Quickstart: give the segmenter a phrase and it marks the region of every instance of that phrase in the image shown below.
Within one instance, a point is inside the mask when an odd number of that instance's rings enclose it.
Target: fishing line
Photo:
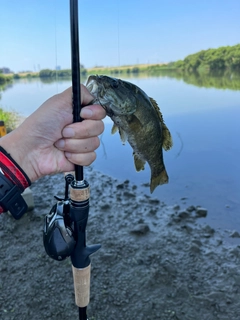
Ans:
[[[56,90],[57,94],[59,92],[58,87],[58,74],[57,70],[58,62],[58,51],[57,34],[57,0],[54,1],[55,5],[53,6],[55,6],[54,15],[54,24],[55,28],[54,26],[55,32],[55,74],[56,86]]]
[[[120,13],[119,5],[120,1],[118,0],[117,3],[117,39],[118,55],[118,65],[120,68],[120,26],[119,28],[120,22],[120,16],[119,11]]]
[[[175,158],[179,157],[183,149],[184,145],[183,141],[179,132],[176,132],[176,133],[178,136],[181,143],[180,149],[176,155]]]

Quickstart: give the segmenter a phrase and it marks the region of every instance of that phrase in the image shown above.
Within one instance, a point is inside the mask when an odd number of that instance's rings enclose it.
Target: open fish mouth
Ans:
[[[98,93],[98,86],[95,80],[90,78],[89,79],[86,85],[87,89],[92,93],[92,95],[96,96]]]
[[[104,107],[101,103],[99,96],[99,93],[98,86],[95,80],[90,77],[87,82],[86,87],[90,93],[94,96],[94,98],[91,102],[91,104],[100,104],[104,109]]]
[[[106,112],[109,117],[113,116],[113,112],[109,107],[108,109],[107,105],[109,102],[109,100],[100,95],[99,86],[97,82],[97,78],[95,75],[94,78],[90,76],[86,84],[86,87],[90,93],[94,96],[94,99],[89,103],[94,104],[100,104],[102,107]]]

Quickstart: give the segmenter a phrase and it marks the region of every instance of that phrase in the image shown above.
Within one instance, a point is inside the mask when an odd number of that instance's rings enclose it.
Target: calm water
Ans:
[[[164,153],[165,162],[170,179],[169,184],[157,188],[153,195],[169,205],[177,203],[183,208],[189,205],[200,205],[205,207],[210,211],[205,221],[215,227],[226,229],[234,229],[240,231],[240,148],[240,128],[239,124],[240,114],[240,91],[235,90],[198,87],[173,78],[165,77],[152,77],[150,78],[132,78],[128,80],[139,86],[157,101],[163,114],[164,119],[172,134],[174,141],[174,146],[172,150]],[[111,122],[109,118],[105,119],[106,129],[101,138],[102,144],[98,151],[98,157],[93,167],[120,180],[128,179],[138,186],[149,181],[150,173],[147,167],[144,172],[136,173],[134,168],[131,148],[127,145],[122,147],[118,134],[110,136]],[[34,79],[17,81],[3,92],[0,106],[10,110],[13,109],[25,116],[29,115],[43,102],[52,95],[65,89],[71,85],[70,81],[46,83]],[[148,187],[143,189],[148,193]]]

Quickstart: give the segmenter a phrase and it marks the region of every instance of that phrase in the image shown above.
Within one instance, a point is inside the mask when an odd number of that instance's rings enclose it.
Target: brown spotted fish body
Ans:
[[[109,117],[113,120],[114,124],[112,131],[113,134],[118,130],[123,143],[128,141],[133,149],[135,167],[137,171],[143,170],[147,161],[151,169],[151,176],[150,189],[151,194],[157,186],[168,182],[168,176],[164,165],[162,149],[169,150],[172,146],[172,140],[171,135],[163,120],[162,115],[156,102],[151,98],[149,98],[145,92],[135,85],[126,81],[106,76],[95,76],[91,75],[88,79],[86,84],[88,89],[95,98],[94,103],[98,103],[102,105]]]

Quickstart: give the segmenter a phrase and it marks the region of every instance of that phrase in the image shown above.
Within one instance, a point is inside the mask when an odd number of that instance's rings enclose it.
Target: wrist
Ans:
[[[15,185],[16,185],[21,192],[22,192],[28,187],[31,185],[31,182],[27,175],[14,159],[11,156],[1,145],[0,148],[0,166],[1,174],[2,174]]]
[[[15,130],[0,139],[0,147],[1,147],[5,150],[6,154],[9,154],[10,158],[12,158],[13,162],[15,162],[25,174],[27,178],[29,185],[38,178],[34,170],[31,162],[31,158],[28,150],[26,150],[27,146],[26,145],[26,140],[24,145],[20,142],[23,141],[21,137],[17,131],[18,130]]]

